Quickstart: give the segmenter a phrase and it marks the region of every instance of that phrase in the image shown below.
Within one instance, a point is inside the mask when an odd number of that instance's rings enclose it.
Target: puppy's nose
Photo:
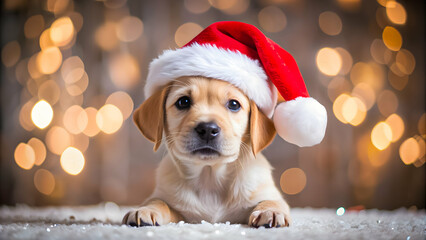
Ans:
[[[195,130],[200,138],[200,139],[208,141],[213,139],[217,136],[218,136],[220,132],[220,128],[216,123],[212,122],[200,122],[195,128]]]

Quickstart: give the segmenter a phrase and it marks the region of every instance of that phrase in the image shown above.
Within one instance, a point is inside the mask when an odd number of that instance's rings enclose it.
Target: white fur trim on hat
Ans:
[[[297,97],[299,98],[281,103],[276,107],[273,119],[277,132],[284,140],[302,147],[315,145],[321,142],[325,134],[327,122],[327,113],[325,107],[316,100],[312,98]]]
[[[215,45],[205,44],[201,45],[196,43],[195,44],[174,50],[166,50],[157,58],[151,62],[145,88],[145,97],[147,98],[153,94],[156,90],[179,77],[186,76],[203,76],[227,81],[235,86],[245,93],[250,99],[254,101],[264,114],[271,118],[273,113],[277,97],[277,92],[275,87],[268,78],[258,60],[254,60],[243,54],[237,51],[233,51],[216,47]]]

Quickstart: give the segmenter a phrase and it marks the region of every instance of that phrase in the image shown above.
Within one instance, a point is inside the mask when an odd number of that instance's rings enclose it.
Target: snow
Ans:
[[[199,224],[189,224],[181,222],[158,227],[145,227],[137,228],[121,225],[121,218],[131,207],[120,207],[113,203],[109,202],[92,206],[70,207],[51,207],[35,208],[24,205],[18,205],[14,207],[0,206],[0,239],[114,239],[232,239],[411,239],[426,239],[426,215],[424,210],[414,211],[403,209],[392,211],[369,210],[357,211],[346,211],[340,217],[336,213],[336,209],[322,209],[300,208],[292,209],[293,224],[290,228],[270,229],[261,228],[257,229],[250,228],[246,225],[223,223],[209,223],[204,221]]]

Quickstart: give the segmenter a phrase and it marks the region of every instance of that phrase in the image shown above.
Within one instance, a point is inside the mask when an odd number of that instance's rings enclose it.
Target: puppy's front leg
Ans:
[[[253,210],[249,218],[248,224],[253,227],[258,227],[263,226],[267,228],[278,227],[282,227],[289,226],[291,223],[290,213],[288,204],[283,200],[278,200],[274,201],[270,200],[266,200],[259,203]]]
[[[171,222],[178,222],[185,219],[176,211],[169,207],[164,201],[157,199],[151,199],[147,204],[143,206],[138,209],[128,212],[124,217],[121,224],[126,224],[132,226],[157,226],[167,224]]]

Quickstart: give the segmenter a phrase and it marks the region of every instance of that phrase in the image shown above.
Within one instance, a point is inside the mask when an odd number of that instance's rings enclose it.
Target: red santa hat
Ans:
[[[157,58],[151,62],[145,88],[145,98],[149,97],[158,89],[178,77],[187,76],[202,76],[219,79],[230,83],[242,90],[250,99],[254,101],[262,112],[269,117],[273,116],[274,124],[278,134],[285,140],[299,146],[310,146],[320,143],[324,136],[327,123],[327,114],[325,108],[316,100],[310,97],[307,90],[303,79],[294,58],[277,44],[268,38],[258,29],[251,25],[239,22],[218,22],[209,26],[183,47],[179,49],[165,51]],[[285,101],[277,106],[277,89]]]

